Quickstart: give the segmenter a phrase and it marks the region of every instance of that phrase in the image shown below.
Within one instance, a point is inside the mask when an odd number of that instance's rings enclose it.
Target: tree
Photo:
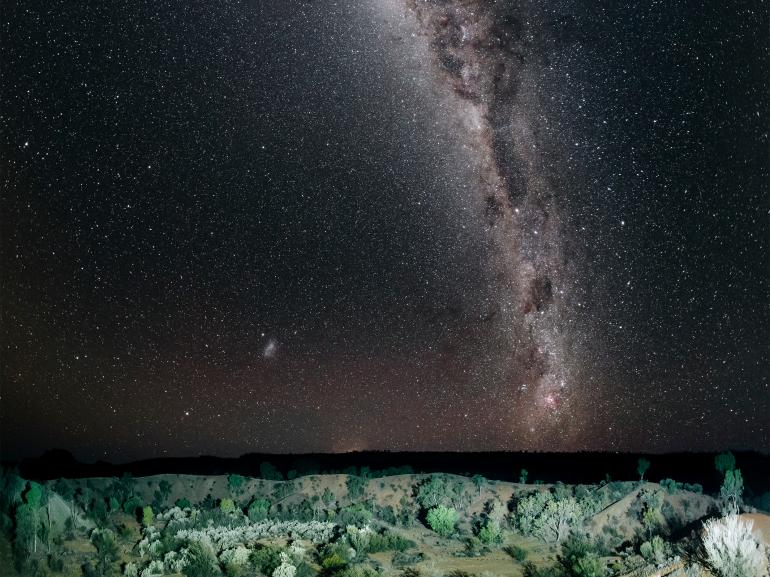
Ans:
[[[164,479],[159,482],[159,492],[161,497],[161,501],[164,503],[170,494],[171,490],[171,484],[166,480]]]
[[[444,503],[446,499],[447,489],[445,481],[440,475],[432,475],[428,482],[422,484],[418,490],[417,501],[426,509],[430,509]]]
[[[91,540],[97,550],[97,558],[96,569],[99,575],[103,576],[108,573],[112,564],[118,557],[118,547],[112,531],[108,529],[96,529],[92,534]]]
[[[15,468],[7,469],[0,468],[0,510],[8,514],[12,514],[14,505],[21,501],[21,494],[25,486],[25,481],[19,476],[18,472]]]
[[[478,537],[481,542],[485,544],[497,544],[502,543],[502,532],[499,524],[488,518],[478,532]]]
[[[33,552],[35,546],[37,530],[37,526],[36,517],[32,508],[28,503],[23,503],[18,505],[15,512],[16,528],[16,539],[15,544],[21,550],[25,550],[29,553]]]
[[[578,521],[582,519],[582,510],[578,502],[572,496],[561,500],[552,499],[548,502],[540,515],[535,519],[534,526],[534,533],[545,541],[551,543],[558,543],[567,537],[573,527]]]
[[[732,453],[728,451],[728,452],[721,453],[715,456],[715,467],[717,471],[724,475],[727,471],[731,471],[735,470],[736,460]]]
[[[363,496],[367,485],[367,482],[365,478],[353,475],[347,477],[346,484],[348,491],[348,497],[352,502]]]
[[[447,537],[454,533],[455,526],[459,518],[457,511],[455,509],[439,505],[428,511],[427,517],[427,521],[432,530],[443,537]]]
[[[526,469],[522,468],[520,472],[519,481],[520,484],[527,484],[528,472]]]
[[[239,494],[244,484],[245,480],[243,476],[236,474],[230,474],[227,478],[230,491],[232,495]]]
[[[151,506],[147,505],[142,508],[142,525],[145,527],[149,527],[153,522],[154,517],[153,510]]]
[[[33,543],[33,551],[37,553],[37,531],[39,523],[38,518],[38,510],[41,505],[42,495],[43,494],[41,485],[30,480],[29,486],[24,496],[24,500],[29,506],[33,515],[34,530]]]
[[[478,496],[479,495],[481,494],[481,489],[484,484],[486,480],[482,475],[478,474],[475,474],[471,479],[472,482],[476,488]]]
[[[650,461],[644,458],[639,458],[638,460],[637,471],[640,476],[640,481],[644,481],[644,475],[650,467]]]
[[[54,487],[54,491],[61,496],[64,501],[68,504],[70,511],[70,517],[74,517],[74,489],[70,483],[63,479],[56,480]]]
[[[247,511],[248,518],[253,522],[258,522],[266,519],[269,515],[270,503],[267,499],[261,498],[255,498],[249,505]]]
[[[264,480],[282,481],[283,477],[281,473],[269,462],[263,462],[260,466],[260,475]]]
[[[721,519],[711,519],[704,524],[703,545],[706,560],[712,569],[721,577],[755,577],[761,575],[765,559],[765,548],[752,531],[753,521],[744,522],[736,515],[730,515]]]
[[[742,504],[742,496],[744,487],[742,475],[740,469],[726,470],[724,481],[720,491],[721,508],[723,515],[737,514]]]

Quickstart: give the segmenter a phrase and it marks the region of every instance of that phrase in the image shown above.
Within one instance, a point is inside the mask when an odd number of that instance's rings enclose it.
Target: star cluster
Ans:
[[[2,180],[0,428],[4,454],[18,457],[62,445],[82,457],[120,460],[166,454],[395,450],[663,450],[767,447],[769,406],[767,337],[770,324],[768,236],[768,14],[762,2],[694,10],[685,1],[618,7],[581,1],[371,0],[364,2],[180,2],[170,1],[97,6],[37,1],[11,6],[2,26]]]

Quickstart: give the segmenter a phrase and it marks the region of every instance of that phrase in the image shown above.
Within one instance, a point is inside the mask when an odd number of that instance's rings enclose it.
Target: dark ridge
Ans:
[[[250,453],[237,458],[206,456],[178,458],[160,458],[117,464],[100,461],[89,463],[79,462],[67,451],[55,450],[44,453],[41,457],[14,462],[4,462],[3,466],[18,466],[22,477],[41,480],[64,477],[71,478],[117,476],[129,473],[135,477],[162,474],[218,475],[233,473],[259,478],[261,463],[268,461],[285,475],[292,469],[301,474],[342,472],[354,468],[368,467],[373,472],[408,466],[416,473],[447,473],[469,475],[480,474],[490,479],[518,481],[521,469],[527,469],[529,482],[541,481],[546,483],[563,482],[568,484],[595,483],[605,480],[638,480],[636,469],[639,457],[647,458],[652,464],[644,478],[656,482],[666,478],[688,483],[700,483],[708,493],[718,491],[721,481],[719,473],[714,469],[714,453],[693,453],[649,454],[585,452],[581,453],[437,452],[364,452],[327,454],[270,454]],[[738,468],[742,470],[747,488],[756,495],[770,490],[770,455],[756,452],[734,452]]]

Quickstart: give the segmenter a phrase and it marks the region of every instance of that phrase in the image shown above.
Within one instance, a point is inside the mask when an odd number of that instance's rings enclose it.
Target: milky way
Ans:
[[[496,387],[509,387],[515,394],[517,411],[509,421],[516,437],[532,447],[545,448],[579,442],[586,422],[572,398],[597,394],[581,385],[577,347],[590,327],[578,327],[575,292],[580,288],[572,277],[580,263],[567,261],[564,246],[570,235],[562,220],[558,197],[566,191],[556,191],[549,177],[555,166],[545,164],[542,151],[547,145],[538,134],[548,120],[539,101],[547,96],[537,85],[537,71],[545,65],[545,39],[537,37],[546,28],[540,14],[528,12],[526,3],[516,7],[478,2],[407,2],[409,14],[417,19],[431,50],[430,62],[436,69],[440,82],[451,88],[457,130],[474,151],[478,165],[470,190],[481,200],[476,218],[486,223],[484,233],[493,249],[487,260],[493,275],[495,302],[488,318],[491,331],[505,336],[504,348],[495,363]]]
[[[383,0],[192,3],[173,0],[113,6],[35,2],[9,8],[0,45],[4,81],[0,86],[0,175],[2,182],[0,424],[4,454],[23,457],[59,445],[81,457],[120,460],[161,455],[364,450],[648,450],[766,448],[770,399],[766,339],[770,321],[768,259],[767,9],[760,2],[694,8],[678,1],[636,6],[581,1]]]

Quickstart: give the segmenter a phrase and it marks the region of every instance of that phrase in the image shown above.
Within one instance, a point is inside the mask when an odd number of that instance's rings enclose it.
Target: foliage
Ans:
[[[236,508],[233,499],[225,498],[220,500],[220,504],[219,506],[222,513],[226,514],[230,514],[235,512]]]
[[[36,538],[37,526],[37,519],[31,506],[27,503],[23,503],[17,506],[15,514],[16,527],[15,544],[17,551],[21,551],[32,552],[34,548],[34,542]]]
[[[138,509],[142,506],[142,502],[140,498],[136,495],[132,495],[124,502],[122,506],[123,510],[126,514],[134,515]]]
[[[603,577],[605,574],[605,567],[598,555],[597,547],[585,536],[574,533],[571,533],[563,545],[561,554],[559,557],[559,563],[566,573],[568,575],[572,577]]]
[[[283,480],[283,475],[269,462],[263,462],[260,466],[260,477],[266,480],[281,481]]]
[[[670,545],[659,536],[656,535],[649,541],[643,543],[640,547],[640,553],[646,561],[659,565],[663,564],[672,553]]]
[[[528,554],[527,550],[519,546],[515,545],[511,545],[504,548],[504,551],[514,559],[522,563],[526,558]]]
[[[250,521],[255,522],[263,521],[268,518],[270,507],[270,501],[264,498],[256,498],[248,505],[247,514]]]
[[[471,479],[472,482],[476,488],[478,494],[481,494],[481,489],[484,484],[486,480],[482,475],[478,474],[475,474]]]
[[[346,536],[350,544],[358,555],[365,555],[368,551],[371,537],[374,532],[368,525],[360,529],[350,524],[346,529]]]
[[[662,479],[659,483],[662,488],[670,495],[675,495],[683,488],[683,484],[679,483],[672,479],[668,478],[666,479]]]
[[[653,533],[659,528],[663,521],[661,510],[663,503],[663,492],[660,490],[644,490],[639,493],[639,501],[642,507],[640,520],[648,535],[648,538],[651,538]]]
[[[229,489],[232,493],[237,494],[242,490],[245,481],[245,477],[237,474],[231,474],[227,476],[228,485]]]
[[[152,525],[154,516],[153,510],[151,506],[147,505],[142,508],[142,525],[145,527]]]
[[[344,526],[349,525],[363,526],[371,522],[373,518],[373,514],[364,503],[356,503],[341,509],[336,518],[339,524]]]
[[[365,489],[367,485],[367,479],[357,476],[349,476],[347,479],[346,484],[348,491],[348,497],[351,501],[355,501],[361,498],[364,494]]]
[[[265,575],[272,575],[276,568],[281,564],[280,549],[276,547],[265,546],[253,551],[250,555],[249,559],[253,567]]]
[[[600,558],[594,553],[589,553],[576,561],[571,568],[571,574],[575,577],[605,577],[606,569]]]
[[[736,460],[733,454],[729,451],[716,455],[714,461],[716,470],[722,474],[724,474],[729,471],[734,471],[736,464]]]
[[[637,465],[637,472],[640,476],[640,480],[644,480],[644,475],[650,467],[650,461],[644,458],[639,458]]]
[[[459,517],[457,511],[453,508],[439,505],[429,510],[426,518],[428,523],[432,530],[443,537],[447,537],[454,533],[456,523],[458,522]]]
[[[559,500],[553,499],[549,500],[541,513],[534,521],[533,531],[534,535],[550,543],[556,543],[560,542],[568,535],[570,531],[583,517],[583,513],[579,504],[572,496],[567,498]]]
[[[286,553],[282,552],[280,553],[281,561],[280,565],[272,572],[272,577],[295,577],[296,567],[292,564],[290,559]]]
[[[223,550],[232,548],[241,543],[251,542],[270,537],[288,537],[294,539],[303,539],[318,543],[324,543],[330,540],[334,532],[334,524],[317,521],[302,522],[294,521],[275,521],[267,520],[259,523],[243,525],[234,527],[218,526],[208,526],[197,529],[187,528],[178,530],[175,535],[176,539],[208,543],[212,546],[217,553]]]
[[[186,498],[180,498],[175,502],[175,506],[181,509],[191,508],[192,504],[190,500]]]
[[[321,562],[321,567],[327,571],[332,570],[341,569],[347,566],[348,562],[338,553],[334,552],[323,558]]]
[[[753,521],[743,521],[736,515],[731,515],[721,519],[711,519],[705,523],[702,540],[706,559],[711,568],[721,577],[755,577],[759,575],[765,562],[765,548],[752,531]]]
[[[527,470],[523,468],[520,471],[519,479],[519,483],[522,484],[526,484],[527,482],[528,474],[529,474]]]
[[[738,513],[742,504],[742,496],[744,487],[742,474],[740,469],[726,470],[723,484],[720,490],[720,506],[723,515],[733,515]]]
[[[493,544],[498,544],[502,543],[502,533],[500,528],[500,524],[492,520],[488,519],[480,528],[477,535],[480,541],[486,545]]]
[[[439,475],[432,475],[429,480],[424,483],[419,487],[416,499],[419,504],[425,509],[431,509],[445,503],[447,496],[447,487],[445,479]]]
[[[185,562],[182,571],[186,577],[210,577],[218,573],[214,556],[199,543],[190,543],[185,552]]]
[[[91,536],[91,541],[97,550],[96,563],[95,570],[100,575],[104,575],[109,572],[112,563],[118,559],[118,547],[115,541],[114,533],[108,529],[95,529]]]

